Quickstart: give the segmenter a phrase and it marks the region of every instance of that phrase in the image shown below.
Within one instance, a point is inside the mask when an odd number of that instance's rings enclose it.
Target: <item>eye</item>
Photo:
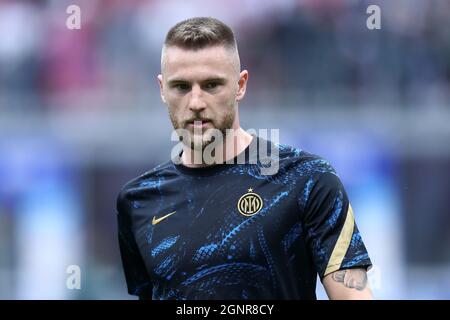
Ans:
[[[174,88],[179,91],[184,92],[189,90],[189,85],[185,83],[177,83],[173,85],[173,89]]]
[[[210,90],[212,89],[216,89],[220,84],[217,82],[210,82],[206,84],[205,87],[205,88]]]
[[[189,89],[189,88],[187,84],[178,84],[177,87],[179,90],[184,90],[182,91],[187,90]]]

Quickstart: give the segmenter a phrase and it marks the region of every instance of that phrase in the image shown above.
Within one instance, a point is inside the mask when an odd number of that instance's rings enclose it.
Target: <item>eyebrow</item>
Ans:
[[[211,78],[208,78],[204,80],[201,81],[201,83],[213,82],[217,82],[226,83],[226,78],[222,77],[215,77]],[[189,81],[181,78],[176,78],[168,80],[168,83],[169,85],[179,83],[189,83]]]

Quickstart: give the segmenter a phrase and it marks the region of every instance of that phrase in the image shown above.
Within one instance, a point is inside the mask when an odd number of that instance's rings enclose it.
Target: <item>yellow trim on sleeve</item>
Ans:
[[[327,267],[323,276],[325,276],[340,269],[340,267],[350,244],[354,229],[354,217],[352,208],[349,202],[348,210],[345,221],[340,234],[334,248],[328,263]]]

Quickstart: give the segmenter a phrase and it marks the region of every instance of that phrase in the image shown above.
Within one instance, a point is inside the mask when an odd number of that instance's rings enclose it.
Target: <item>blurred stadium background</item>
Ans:
[[[0,299],[128,299],[118,250],[115,209],[116,193],[126,181],[168,159],[174,143],[170,141],[171,126],[165,107],[160,100],[156,77],[159,72],[160,50],[166,32],[176,22],[192,16],[214,16],[231,25],[237,34],[242,66],[250,71],[249,88],[240,109],[243,128],[280,128],[281,143],[291,144],[329,159],[338,171],[350,197],[358,224],[375,266],[371,271],[370,278],[376,299],[450,299],[450,0],[398,0],[394,1],[314,0],[140,1],[98,0],[4,1],[0,3]],[[81,30],[68,30],[66,8],[73,3],[81,7]],[[366,9],[372,3],[381,7],[381,30],[368,30]],[[81,267],[81,290],[67,290],[66,284],[68,264]],[[326,296],[318,283],[318,297],[325,300]]]

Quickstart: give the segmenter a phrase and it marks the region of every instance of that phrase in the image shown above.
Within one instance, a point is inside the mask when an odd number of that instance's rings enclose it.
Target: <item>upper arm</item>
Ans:
[[[136,242],[132,226],[132,222],[126,202],[122,195],[119,195],[117,202],[117,213],[118,235],[120,254],[125,277],[129,294],[138,296],[141,299],[151,299],[152,293],[152,284],[138,246]]]
[[[313,261],[319,276],[331,298],[336,297],[335,293],[353,293],[354,288],[345,287],[342,283],[335,280],[343,278],[349,286],[354,283],[359,276],[366,280],[366,271],[372,265],[361,236],[355,222],[353,211],[346,192],[339,178],[331,169],[327,172],[321,172],[314,175],[310,184],[310,190],[305,204],[303,221],[305,226],[307,244],[310,250]],[[356,295],[360,296],[360,292]]]
[[[353,269],[349,269],[339,270],[329,274],[321,280],[329,298],[334,300],[355,299],[373,299],[371,291],[368,282],[366,269],[357,268]]]

